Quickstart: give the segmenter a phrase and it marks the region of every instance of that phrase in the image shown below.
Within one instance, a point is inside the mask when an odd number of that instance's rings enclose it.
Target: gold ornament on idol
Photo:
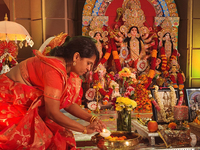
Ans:
[[[167,118],[166,113],[164,109],[163,101],[162,103],[158,94],[158,90],[159,88],[156,84],[155,86],[155,99],[157,100],[158,104],[161,109],[159,113],[161,114],[163,121],[168,123],[169,122],[174,120],[174,107],[176,104],[176,96],[174,88],[172,86],[168,87],[170,88],[170,98],[171,102],[172,114],[171,116]]]

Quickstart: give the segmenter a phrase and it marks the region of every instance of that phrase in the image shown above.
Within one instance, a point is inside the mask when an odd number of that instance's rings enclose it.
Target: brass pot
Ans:
[[[160,76],[157,80],[156,78],[156,83],[158,86],[162,86],[165,81],[165,79],[161,77]]]
[[[126,150],[130,149],[134,149],[135,146],[141,141],[142,137],[142,136],[138,134],[133,132],[121,131],[115,131],[117,132],[113,132],[112,131],[111,136],[117,137],[115,136],[120,137],[125,136],[128,138],[125,140],[120,141],[122,140],[111,141],[106,139],[105,139],[98,133],[93,136],[92,135],[91,141],[92,141],[96,144],[99,149],[104,150],[122,150],[126,149]]]

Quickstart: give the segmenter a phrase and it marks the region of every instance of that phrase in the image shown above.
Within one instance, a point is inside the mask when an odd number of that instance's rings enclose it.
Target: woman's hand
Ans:
[[[99,128],[95,123],[93,123],[89,124],[87,127],[86,125],[87,134],[91,134],[95,132],[98,132]]]
[[[103,128],[106,128],[106,126],[100,119],[96,118],[95,117],[94,123],[97,124],[95,125],[99,127],[98,128],[97,132],[102,132]]]
[[[87,134],[91,134],[95,132],[102,132],[103,128],[106,128],[106,125],[100,120],[96,118],[93,123],[89,124],[91,125],[86,126]]]

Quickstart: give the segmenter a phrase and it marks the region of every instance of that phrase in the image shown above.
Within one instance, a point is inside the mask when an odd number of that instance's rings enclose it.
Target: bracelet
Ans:
[[[87,134],[87,129],[85,125],[85,128],[82,133],[85,134]]]
[[[97,117],[93,115],[90,119],[90,123],[93,123],[94,121]]]

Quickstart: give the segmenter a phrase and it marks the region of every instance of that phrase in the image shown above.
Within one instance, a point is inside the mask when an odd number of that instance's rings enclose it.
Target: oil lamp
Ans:
[[[100,134],[102,137],[107,137],[111,135],[111,132],[109,130],[105,129],[104,128]]]

